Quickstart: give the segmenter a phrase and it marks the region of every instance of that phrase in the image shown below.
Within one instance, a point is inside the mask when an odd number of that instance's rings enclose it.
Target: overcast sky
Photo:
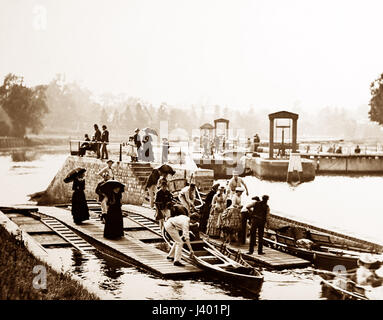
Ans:
[[[323,0],[319,1],[301,0],[230,1],[196,0],[0,0],[0,79],[10,72],[23,75],[28,84],[48,83],[57,73],[65,73],[67,80],[76,80],[97,94],[104,92],[123,93],[142,98],[156,105],[163,101],[173,104],[189,105],[203,103],[234,107],[254,106],[287,110],[294,105],[313,110],[326,106],[353,108],[368,103],[370,97],[369,84],[383,72],[382,14],[383,1]]]

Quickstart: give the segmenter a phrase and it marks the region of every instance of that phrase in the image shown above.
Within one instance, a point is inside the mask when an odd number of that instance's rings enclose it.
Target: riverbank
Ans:
[[[32,137],[25,137],[21,138],[17,137],[0,137],[0,149],[10,149],[28,147],[32,147],[46,145],[52,146],[63,145],[68,145],[68,137],[44,137],[34,136]]]
[[[11,235],[2,227],[0,227],[0,296],[0,300],[96,300],[100,299],[96,295],[89,292],[78,282],[74,280],[67,274],[59,274],[46,264],[35,257],[25,248],[24,244]],[[39,273],[33,273],[34,266],[43,266],[47,269],[46,278],[46,289],[35,289],[33,286],[33,280]]]

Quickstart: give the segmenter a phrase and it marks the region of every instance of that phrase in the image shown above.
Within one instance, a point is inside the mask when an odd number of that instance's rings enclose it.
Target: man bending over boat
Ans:
[[[190,225],[196,223],[199,219],[199,214],[194,213],[189,216],[184,215],[180,215],[172,217],[167,220],[164,225],[165,229],[170,235],[174,242],[167,258],[168,259],[174,261],[174,266],[185,266],[180,262],[182,254],[182,250],[184,242],[187,244],[190,254],[190,258],[194,258],[194,253],[190,243],[189,233],[189,229]],[[182,236],[180,236],[179,231],[182,231]]]

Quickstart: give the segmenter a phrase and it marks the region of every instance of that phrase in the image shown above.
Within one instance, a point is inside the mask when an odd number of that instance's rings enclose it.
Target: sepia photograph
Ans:
[[[269,301],[383,300],[383,222],[380,192],[383,187],[383,44],[381,40],[383,1],[222,0],[0,0],[0,300],[37,301],[134,301],[150,303],[143,312],[154,317],[234,317],[239,314],[242,303]]]

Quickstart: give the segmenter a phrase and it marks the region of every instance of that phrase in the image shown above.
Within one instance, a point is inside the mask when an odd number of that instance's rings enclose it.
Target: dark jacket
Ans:
[[[94,137],[94,141],[101,141],[101,132],[98,128],[96,131],[95,129]]]
[[[104,142],[109,142],[109,134],[108,130],[104,130],[101,135],[101,141]]]
[[[262,201],[256,202],[251,213],[251,223],[254,224],[265,224],[267,220],[267,215],[269,211],[269,207],[266,202]]]
[[[134,142],[137,148],[140,148],[141,146],[141,142],[138,138],[138,137],[139,136],[137,132],[133,137],[134,137]]]
[[[147,180],[145,188],[148,188],[152,186],[157,184],[160,177],[160,175],[159,170],[155,169],[153,169],[152,173],[150,175]]]
[[[156,198],[155,201],[157,208],[161,210],[166,209],[167,204],[171,202],[173,198],[173,197],[170,191],[166,190],[164,192],[161,188],[156,194]]]

